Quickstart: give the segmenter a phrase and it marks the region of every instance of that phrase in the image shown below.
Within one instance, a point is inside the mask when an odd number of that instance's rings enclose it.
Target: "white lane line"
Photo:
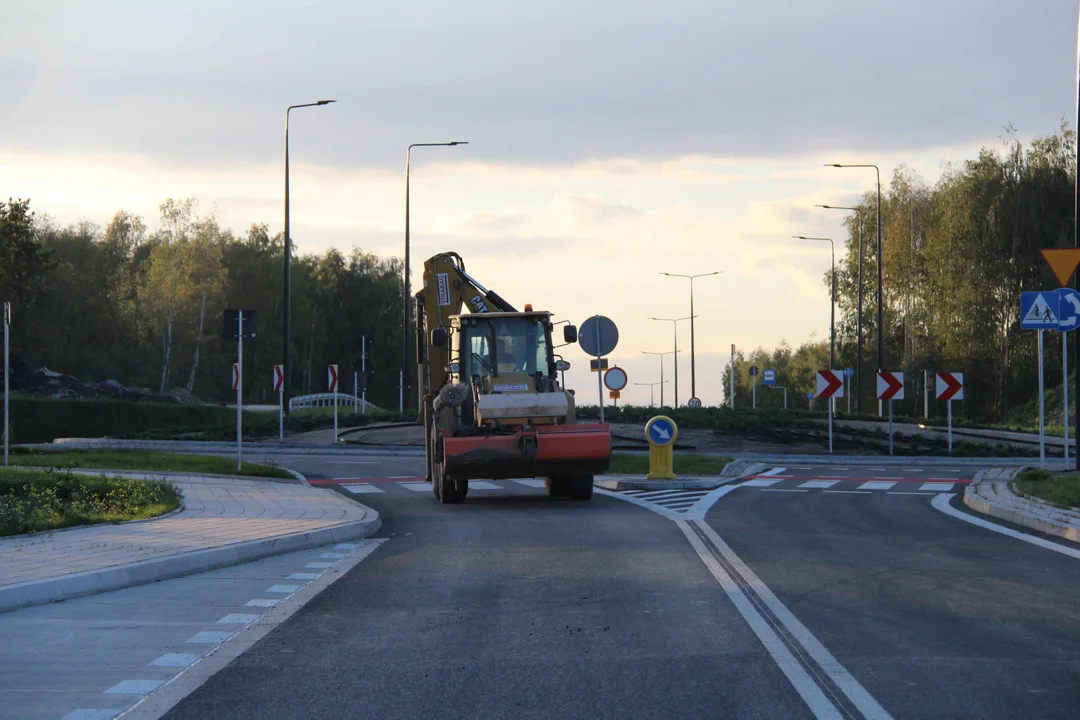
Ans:
[[[771,625],[761,614],[730,575],[716,560],[703,541],[685,520],[676,522],[700,558],[721,586],[738,611],[754,632],[816,718],[829,720],[843,718],[841,712],[828,698],[783,642]]]
[[[194,653],[166,653],[148,664],[154,667],[188,667],[198,660],[202,655]]]
[[[340,543],[332,547],[333,550],[342,550],[351,551],[357,549],[361,545],[354,543]]]
[[[308,581],[316,579],[320,575],[316,573],[292,573],[286,577],[286,579],[293,580],[301,580]]]
[[[470,491],[471,489],[479,490],[500,490],[504,488],[492,482],[480,480],[473,480],[468,483]]]
[[[851,468],[845,467],[829,467],[825,468],[828,471],[847,471]]]
[[[245,603],[245,607],[267,607],[267,608],[276,606],[280,601],[280,599],[274,598],[255,598],[257,599],[252,599]]]
[[[717,488],[711,491],[703,497],[691,508],[683,513],[685,517],[693,519],[704,519],[707,512],[720,498],[736,489],[739,485],[729,484]]]
[[[165,680],[124,680],[103,692],[107,694],[145,695],[151,693],[163,684]]]
[[[427,492],[431,490],[430,484],[426,482],[398,482],[397,485],[406,489],[417,492]]]
[[[892,720],[890,715],[795,616],[705,521],[696,521],[695,525],[710,541],[765,604],[773,614],[845,695],[868,720]]]
[[[744,482],[739,485],[741,487],[768,487],[783,481],[780,479],[753,479]]]
[[[760,476],[764,477],[777,475],[786,472],[787,468],[780,467],[776,467],[770,469],[767,471],[760,474]]]
[[[887,490],[893,487],[897,483],[894,481],[868,481],[858,486],[858,490]]]
[[[646,500],[655,501],[668,498],[672,499],[678,497],[698,497],[702,491],[668,490],[670,491],[652,491],[645,493],[637,494],[636,496]]]
[[[908,468],[907,472],[924,472],[924,469],[920,468]]]
[[[186,641],[189,644],[220,644],[232,637],[236,633],[227,631],[221,632],[203,631],[198,633]]]
[[[70,712],[61,719],[64,720],[112,720],[125,710],[123,708],[113,709],[90,709],[80,708]]]
[[[816,477],[823,479],[847,479],[851,476],[843,475],[845,476],[829,475],[819,475]]]
[[[764,492],[782,492],[805,493],[810,491],[803,489],[781,488],[761,488],[760,490]]]
[[[545,488],[545,481],[542,479],[533,478],[535,479],[524,479],[514,480],[513,482],[529,487],[536,488]]]
[[[871,471],[887,471],[887,468],[883,467],[865,467],[864,470]]]
[[[411,475],[409,476],[388,476],[387,480],[388,479],[392,480],[415,479],[416,475]],[[426,481],[424,484],[427,485]]]
[[[952,482],[924,482],[919,489],[923,491],[948,492],[953,489],[954,483]]]
[[[961,520],[998,533],[1003,534],[1080,560],[1080,550],[1078,550],[1023,533],[1014,530],[970,515],[954,508],[949,504],[954,493],[943,493],[935,496],[932,501],[932,506],[942,512]]]
[[[290,594],[299,590],[303,585],[292,585],[276,584],[265,590],[264,592],[273,593],[279,593]]]
[[[247,614],[233,613],[225,616],[217,621],[217,624],[241,624],[245,625],[254,622],[259,619],[262,615],[254,614]]]
[[[659,505],[648,502],[622,492],[608,490],[601,488],[594,488],[594,493],[620,499],[639,506],[655,513],[673,520],[682,518],[682,515]]]
[[[872,491],[856,490],[823,490],[822,493],[843,494],[872,494]]]
[[[838,480],[810,480],[797,486],[800,488],[807,488],[822,489],[830,487],[838,483]]]
[[[346,465],[355,465],[378,464],[382,464],[383,461],[345,460],[327,460],[325,464]]]
[[[810,467],[792,467],[788,469],[795,470],[803,470],[803,471],[807,470],[811,470],[814,468]]]
[[[365,483],[359,484],[342,484],[341,486],[349,492],[355,494],[365,494],[382,493],[385,491],[373,485]]]
[[[892,495],[910,495],[931,496],[936,493],[930,492],[908,491],[888,491],[887,494]]]
[[[304,567],[308,569],[327,569],[333,566],[333,563],[323,562],[312,562],[305,565]]]
[[[339,553],[327,552],[321,554],[319,558],[325,559],[329,559],[336,560],[345,558],[348,555],[345,553]]]

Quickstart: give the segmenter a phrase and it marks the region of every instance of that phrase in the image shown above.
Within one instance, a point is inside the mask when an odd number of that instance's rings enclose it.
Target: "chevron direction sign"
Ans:
[[[843,371],[818,370],[816,380],[816,398],[840,398],[844,397]]]
[[[958,373],[938,372],[936,375],[936,398],[939,400],[964,400],[964,378],[963,373]]]
[[[877,398],[880,400],[900,400],[904,399],[904,376],[903,372],[893,372],[883,371],[877,373]]]

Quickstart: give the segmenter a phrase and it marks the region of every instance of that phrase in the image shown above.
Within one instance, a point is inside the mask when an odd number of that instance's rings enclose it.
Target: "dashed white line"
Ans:
[[[413,479],[417,476],[411,475],[409,476],[388,476],[387,480],[388,479],[393,480]],[[426,481],[424,484],[427,485]]]
[[[872,494],[872,491],[856,490],[830,490],[822,490],[823,493],[842,494]]]
[[[910,495],[929,496],[934,495],[934,492],[904,491],[890,491],[886,494],[893,495]]]

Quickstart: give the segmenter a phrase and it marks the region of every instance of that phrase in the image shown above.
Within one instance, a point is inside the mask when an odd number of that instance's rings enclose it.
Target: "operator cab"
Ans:
[[[555,390],[556,369],[551,338],[552,325],[550,312],[531,312],[527,313],[480,313],[452,316],[451,321],[453,342],[450,369],[453,380],[473,385],[483,394],[523,392],[551,392]]]

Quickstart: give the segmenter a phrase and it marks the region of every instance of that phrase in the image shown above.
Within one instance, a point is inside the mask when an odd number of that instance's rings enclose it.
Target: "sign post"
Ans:
[[[609,318],[599,315],[594,315],[582,323],[579,333],[579,344],[586,353],[596,358],[600,423],[605,423],[603,388],[603,374],[598,371],[603,368],[603,357],[611,353],[618,344],[619,334],[616,325]]]
[[[733,411],[735,408],[735,345],[731,344],[731,359],[730,363],[731,369],[731,399],[730,406]]]
[[[279,442],[283,442],[283,428],[284,408],[283,397],[284,375],[282,365],[274,365],[274,392],[279,393]]]
[[[889,453],[891,457],[894,453],[893,400],[904,400],[904,376],[903,372],[878,371],[877,376],[877,395],[879,400],[888,401],[889,413]]]
[[[1040,466],[1045,468],[1045,409],[1044,386],[1044,345],[1043,330],[1061,330],[1061,295],[1056,291],[1032,291],[1021,293],[1021,328],[1026,329],[1034,329],[1038,331],[1039,399],[1039,422]]]
[[[757,376],[759,373],[759,369],[756,365],[752,365],[750,369],[750,374],[752,378],[752,409],[756,409],[756,392]]]
[[[833,399],[844,396],[844,383],[840,376],[843,374],[832,370],[818,370],[816,378],[816,397],[831,400],[827,403],[829,420],[829,454],[833,453]],[[815,395],[808,394],[811,400]]]
[[[936,399],[947,401],[948,433],[948,444],[949,454],[952,455],[952,403],[954,399],[960,400],[964,399],[964,373],[937,372],[936,377]]]
[[[1068,378],[1069,371],[1068,360],[1068,333],[1080,327],[1080,292],[1070,288],[1063,287],[1057,291],[1060,300],[1059,327],[1062,334],[1063,384],[1064,408],[1063,414],[1064,436],[1064,470],[1068,470],[1070,466],[1069,459],[1069,401]]]
[[[851,404],[850,383],[850,379],[856,374],[853,368],[847,368],[844,370],[845,386],[845,393],[847,396],[847,414],[851,415]]]
[[[238,310],[237,316],[238,360],[235,367],[234,378],[235,388],[237,392],[237,467],[238,473],[241,469],[242,459],[242,369],[243,347],[243,310]]]
[[[6,467],[9,463],[9,430],[10,426],[9,421],[9,398],[10,394],[9,379],[9,329],[11,318],[11,302],[4,302],[3,307],[4,341],[4,425],[3,429],[4,441],[4,464]]]
[[[928,390],[928,371],[924,369],[923,372],[923,390],[924,412],[924,419],[928,419],[928,399],[929,395]]]
[[[339,378],[338,367],[335,363],[328,366],[328,380],[329,390],[333,393],[334,413],[334,443],[336,446],[338,439],[338,380]]]

